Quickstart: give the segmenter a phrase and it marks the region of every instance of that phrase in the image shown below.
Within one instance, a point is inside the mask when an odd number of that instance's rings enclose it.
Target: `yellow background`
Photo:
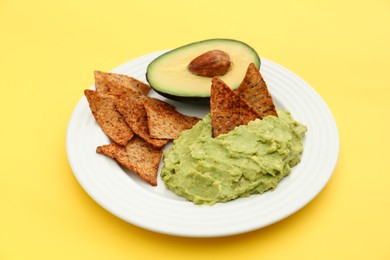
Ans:
[[[390,4],[390,0],[354,1],[327,0],[321,1],[296,0],[254,1],[171,0],[161,1],[138,0],[82,1],[50,1],[46,0],[26,1],[0,0],[0,135],[0,259],[279,259],[390,259]],[[108,213],[90,198],[77,182],[68,164],[65,146],[66,128],[73,109],[83,94],[83,90],[93,84],[93,69],[108,71],[128,60],[151,52],[179,46],[190,42],[217,37],[235,38],[250,44],[263,56],[289,68],[308,82],[325,100],[332,112],[338,125],[341,143],[339,160],[333,176],[318,197],[297,213],[282,221],[257,231],[229,237],[206,239],[172,237],[147,231],[127,223]]]

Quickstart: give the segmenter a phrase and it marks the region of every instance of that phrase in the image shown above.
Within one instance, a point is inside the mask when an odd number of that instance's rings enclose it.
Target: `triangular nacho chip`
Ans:
[[[140,138],[135,137],[124,147],[119,146],[114,143],[97,147],[96,152],[110,157],[114,159],[121,165],[129,169],[134,173],[138,175],[144,180],[153,186],[157,186],[157,178],[158,170],[163,151],[162,149],[157,149],[152,146]]]
[[[219,78],[213,78],[212,82],[210,100],[210,113],[212,124],[212,136],[216,137],[221,134],[225,134],[231,131],[237,126],[246,124],[250,121],[259,117],[255,110],[251,107],[234,91],[228,86]]]
[[[253,63],[252,63],[248,66],[246,74],[243,80],[240,85],[236,90],[240,97],[244,100],[257,111],[261,119],[269,115],[277,116],[276,109],[272,97],[269,92],[266,83],[263,78],[259,70]]]
[[[128,142],[134,135],[134,134],[123,118],[121,114],[116,110],[114,103],[114,97],[110,95],[101,94],[96,91],[90,89],[83,91],[88,101],[89,106],[96,121],[106,135],[114,142],[124,147]]]
[[[123,93],[116,98],[115,103],[116,108],[123,117],[134,133],[156,148],[160,148],[170,141],[169,140],[152,138],[149,132],[148,121],[146,111],[144,107],[144,103],[151,99],[145,96],[129,95],[129,93]]]
[[[99,71],[94,71],[95,83],[95,87],[98,92],[110,94],[116,96],[124,91],[131,90],[139,94],[143,95],[147,95],[152,87],[132,77],[126,75],[114,73],[110,73]]]
[[[155,138],[173,139],[177,139],[182,131],[192,128],[195,124],[201,120],[200,118],[185,115],[180,113],[171,105],[167,103],[163,102],[146,102],[144,105],[147,114],[149,131],[150,135]]]

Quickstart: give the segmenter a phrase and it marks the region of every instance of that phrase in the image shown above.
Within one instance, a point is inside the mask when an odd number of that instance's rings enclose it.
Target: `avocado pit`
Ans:
[[[229,55],[225,52],[221,50],[217,49],[216,50],[212,50],[204,53],[192,60],[188,66],[188,70],[195,75],[207,77],[212,77],[225,75],[228,71],[231,65],[231,61]]]

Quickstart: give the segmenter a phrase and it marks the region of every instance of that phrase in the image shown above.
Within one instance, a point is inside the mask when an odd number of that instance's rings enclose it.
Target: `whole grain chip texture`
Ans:
[[[129,93],[123,93],[117,97],[115,101],[115,105],[120,114],[123,116],[126,122],[130,127],[134,133],[156,148],[160,148],[170,141],[163,139],[158,139],[151,137],[149,133],[148,120],[146,112],[144,105],[145,102],[150,102],[151,98],[145,96],[129,95]]]
[[[114,103],[114,97],[110,95],[101,94],[96,91],[90,89],[83,91],[88,101],[89,106],[96,121],[106,135],[114,142],[121,146],[125,146],[134,135],[134,134],[123,118],[121,114],[116,110]]]
[[[133,91],[138,94],[143,95],[147,95],[151,89],[150,86],[134,78],[126,75],[115,73],[110,73],[99,71],[94,71],[95,83],[95,87],[98,92],[114,95],[116,96],[121,93],[129,90]]]
[[[185,115],[180,113],[172,106],[164,102],[146,102],[144,105],[147,114],[149,131],[151,136],[155,138],[168,139],[177,139],[182,131],[192,128],[195,124],[201,120],[200,118]]]
[[[259,70],[255,65],[256,64],[251,63],[248,67],[244,78],[240,85],[236,90],[240,97],[244,99],[247,103],[255,109],[260,116],[261,119],[269,115],[278,117],[276,110],[272,97],[264,80]]]
[[[255,119],[259,117],[259,114],[251,107],[234,91],[228,86],[222,80],[218,78],[213,78],[212,82],[210,100],[210,112],[212,127],[212,136],[216,137],[221,134],[225,134],[231,131],[237,126],[242,125],[246,125],[250,121]]]
[[[119,164],[128,169],[132,172],[138,175],[139,177],[153,186],[157,186],[157,180],[158,170],[163,151],[162,149],[157,149],[152,146],[146,142],[142,138],[134,137],[124,148],[114,143],[101,146],[97,147],[96,152],[110,157],[116,160]]]

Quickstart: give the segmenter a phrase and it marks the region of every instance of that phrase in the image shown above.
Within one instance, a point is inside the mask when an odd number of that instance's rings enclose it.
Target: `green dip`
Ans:
[[[291,168],[300,162],[300,156],[303,150],[302,139],[306,131],[307,127],[295,121],[288,111],[278,111],[278,117],[269,116],[261,120],[257,119],[238,127],[226,134],[222,134],[215,138],[211,137],[211,120],[210,115],[206,116],[190,130],[183,131],[181,135],[164,155],[164,165],[162,169],[161,176],[166,186],[175,193],[197,204],[203,204],[212,205],[218,202],[226,202],[237,198],[265,192],[276,188],[279,182],[291,172]]]

